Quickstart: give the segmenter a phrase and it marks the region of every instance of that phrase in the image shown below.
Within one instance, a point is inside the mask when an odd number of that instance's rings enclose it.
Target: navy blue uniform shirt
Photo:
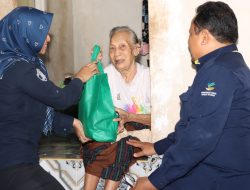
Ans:
[[[25,61],[17,61],[6,71],[3,77],[0,81],[0,143],[0,169],[6,168],[6,167],[22,163],[38,163],[39,159],[38,150],[38,143],[41,136],[44,124],[47,105],[61,110],[62,110],[78,102],[80,98],[83,84],[80,79],[73,79],[72,82],[63,89],[56,86],[50,81],[46,77],[41,71],[38,64],[32,64]],[[73,122],[73,117],[56,112],[53,123],[53,129],[56,133],[67,134],[72,126]]]
[[[181,105],[180,119],[176,125],[175,132],[169,134],[167,138],[159,141],[154,144],[155,149],[158,154],[164,154],[161,166],[149,176],[149,180],[157,189],[174,190],[250,190],[250,72],[241,55],[237,50],[236,45],[229,45],[212,52],[199,59],[200,64],[196,66],[197,72],[192,85],[187,92],[180,95]]]

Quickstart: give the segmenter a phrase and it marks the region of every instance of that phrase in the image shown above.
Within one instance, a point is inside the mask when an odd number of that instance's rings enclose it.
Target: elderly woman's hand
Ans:
[[[124,120],[120,118],[114,118],[116,119],[112,119],[114,120],[112,121],[119,122],[118,129],[118,133],[122,133],[123,132],[125,127],[124,126]]]
[[[102,61],[103,57],[103,53],[101,48],[100,51],[97,57],[96,61]],[[91,51],[91,56],[93,52],[93,48]]]
[[[102,61],[103,57],[102,50],[100,50],[100,52],[97,57],[97,61]]]
[[[115,111],[119,113],[119,116],[123,121],[125,123],[130,121],[130,116],[129,118],[130,114],[122,109],[118,108],[115,108]]]

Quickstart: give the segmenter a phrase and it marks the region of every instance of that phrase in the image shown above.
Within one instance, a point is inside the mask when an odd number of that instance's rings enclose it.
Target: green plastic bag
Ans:
[[[79,104],[78,119],[83,123],[84,127],[84,131],[86,136],[91,139],[100,142],[113,142],[117,139],[118,122],[114,122],[113,119],[117,117],[114,107],[106,73],[104,73],[103,68],[101,62],[98,62],[98,69],[100,73],[96,74],[89,80],[88,80],[84,86]],[[93,52],[91,61],[95,61],[100,49],[100,47],[96,45]]]

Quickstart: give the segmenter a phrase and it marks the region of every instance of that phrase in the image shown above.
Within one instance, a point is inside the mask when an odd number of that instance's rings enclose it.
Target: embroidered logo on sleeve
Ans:
[[[47,81],[47,79],[45,75],[38,69],[36,69],[37,73],[36,75],[39,79],[43,81]]]
[[[215,91],[215,86],[216,86],[215,82],[209,82],[207,86],[206,88],[205,86],[205,91],[203,91],[201,92],[201,96],[208,96],[215,97],[217,93]]]

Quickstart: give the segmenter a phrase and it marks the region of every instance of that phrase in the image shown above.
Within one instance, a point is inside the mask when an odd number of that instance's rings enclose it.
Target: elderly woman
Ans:
[[[111,92],[114,104],[122,120],[121,123],[125,123],[125,129],[130,130],[145,129],[149,130],[151,121],[150,108],[150,85],[149,68],[136,62],[136,58],[140,52],[140,43],[134,31],[125,25],[120,27],[116,27],[111,30],[110,35],[109,56],[112,64],[106,67],[105,71],[108,75]],[[86,173],[85,178],[84,189],[89,190],[95,190],[97,186],[100,177],[106,179],[105,188],[110,190],[118,188],[121,179],[128,170],[131,165],[136,161],[133,156],[135,149],[126,143],[126,141],[134,137],[129,136],[123,138],[115,143],[111,143],[89,142],[83,146],[83,159]]]

